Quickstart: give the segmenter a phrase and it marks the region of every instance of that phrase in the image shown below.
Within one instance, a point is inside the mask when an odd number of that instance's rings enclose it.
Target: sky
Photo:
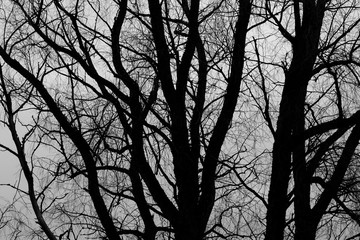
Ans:
[[[8,152],[4,151],[0,151],[0,184],[14,184],[18,181],[18,177],[20,166],[18,161],[15,156],[14,156]],[[14,192],[10,187],[6,186],[0,186],[0,208],[4,200],[9,201],[13,198]],[[10,134],[3,125],[0,125],[0,143],[7,146],[13,146],[12,141]]]

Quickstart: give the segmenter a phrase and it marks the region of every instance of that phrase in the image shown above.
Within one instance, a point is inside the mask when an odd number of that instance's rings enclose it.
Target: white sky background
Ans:
[[[16,157],[12,154],[6,151],[0,151],[0,184],[15,184],[19,179],[20,165]],[[0,186],[0,209],[4,203],[3,201],[11,201],[14,195],[15,191],[7,186]],[[0,143],[9,147],[13,148],[14,145],[12,141],[11,136],[9,132],[4,125],[0,125]]]
[[[2,215],[5,211],[5,215],[0,220],[0,230],[0,239],[10,239],[15,229],[20,226],[17,221],[24,221],[30,229],[35,224],[35,216],[34,216],[31,208],[27,208],[27,198],[23,198],[11,187],[5,185],[10,184],[14,186],[19,186],[22,190],[27,190],[27,184],[23,175],[19,178],[21,171],[20,163],[14,155],[2,149],[0,152],[0,212]],[[14,144],[9,130],[2,124],[0,124],[0,143],[14,150],[15,150]],[[21,130],[18,136],[22,139]],[[6,222],[7,222],[6,226],[1,225]],[[26,230],[26,226],[25,228],[22,230]],[[19,180],[21,181],[19,185]]]

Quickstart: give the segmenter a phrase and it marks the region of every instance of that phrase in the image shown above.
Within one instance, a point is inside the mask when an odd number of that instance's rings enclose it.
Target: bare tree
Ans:
[[[285,227],[294,220],[294,233],[289,233],[295,239],[314,239],[326,228],[332,224],[321,224],[325,220],[329,210],[333,204],[342,204],[340,187],[345,178],[346,173],[358,154],[359,130],[358,96],[354,91],[359,86],[356,82],[358,78],[357,69],[359,62],[358,54],[359,38],[357,31],[359,26],[358,3],[353,1],[289,1],[285,2],[267,1],[265,5],[266,15],[271,23],[278,29],[280,41],[287,43],[287,49],[272,64],[283,71],[284,79],[274,138],[272,162],[272,171],[268,201],[268,207],[266,233],[265,239],[283,239]],[[270,114],[266,97],[264,114],[265,120]],[[285,213],[290,209],[294,209],[294,219]],[[272,122],[269,117],[268,124],[272,127]],[[261,79],[267,77],[260,72]],[[266,89],[263,93],[265,97]]]
[[[13,154],[19,161],[27,187],[13,186],[22,202],[32,209],[38,226],[30,230],[29,224],[23,224],[11,238],[18,239],[26,235],[36,239],[240,239],[279,239],[352,238],[358,235],[359,214],[358,147],[360,132],[358,103],[359,25],[358,2],[348,0],[270,1],[240,0],[187,1],[119,0],[108,1],[92,0],[63,1],[53,0],[8,0],[1,4],[2,41],[0,45],[2,122],[11,133],[14,145],[1,144],[1,148]]]
[[[208,235],[222,234],[227,229],[214,218],[208,225],[214,205],[227,194],[225,185],[231,186],[231,182],[217,180],[237,169],[239,148],[223,154],[222,149],[232,147],[224,143],[236,108],[243,76],[245,48],[252,6],[251,1],[190,1],[113,1],[105,3],[98,1],[5,1],[2,10],[3,40],[0,49],[4,69],[10,73],[3,78],[4,108],[7,112],[7,123],[16,146],[15,150],[10,149],[19,159],[29,188],[24,192],[29,198],[38,223],[48,239],[76,238],[80,234],[111,239],[119,239],[123,236],[148,239],[174,237],[178,239],[201,239]],[[17,110],[12,109],[12,99],[22,95],[12,96],[8,84],[23,82],[28,105],[34,109],[35,113],[28,135],[35,144],[29,158],[23,145],[27,140],[18,139],[15,119]],[[46,146],[56,153],[52,159],[37,157]],[[45,176],[35,182],[34,177]]]

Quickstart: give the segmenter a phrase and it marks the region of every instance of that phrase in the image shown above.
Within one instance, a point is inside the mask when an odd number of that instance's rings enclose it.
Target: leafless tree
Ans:
[[[3,2],[2,12],[3,38],[0,50],[4,68],[8,72],[3,78],[4,108],[7,114],[5,121],[12,134],[17,149],[10,149],[19,160],[29,188],[24,192],[29,198],[44,238],[52,239],[75,238],[82,234],[110,239],[118,239],[122,237],[152,239],[158,238],[195,239],[227,233],[221,219],[225,213],[221,210],[224,198],[238,188],[227,176],[239,168],[241,148],[224,142],[236,110],[242,81],[248,30],[252,6],[251,1],[163,1],[111,1],[106,3],[99,1],[15,1]],[[12,101],[26,92],[26,106],[31,106],[34,116],[22,141],[17,134],[17,110],[12,107]],[[30,137],[33,144],[30,156],[24,147]],[[52,157],[40,158],[43,149],[50,149]],[[20,93],[12,93],[10,89],[16,82]],[[215,203],[220,214],[211,215]]]
[[[283,79],[276,121],[272,159],[272,172],[269,191],[266,233],[265,239],[283,239],[286,226],[294,230],[287,233],[295,239],[314,239],[327,229],[331,228],[332,220],[327,224],[326,222],[333,206],[337,205],[347,211],[344,201],[347,194],[340,190],[343,182],[354,179],[353,170],[357,166],[358,145],[360,134],[357,88],[358,88],[359,40],[358,27],[359,29],[358,1],[267,1],[264,8],[271,24],[277,28],[277,39],[286,46],[271,62],[264,60],[282,71]],[[268,76],[259,71],[259,75],[263,82],[264,107],[263,114],[271,130],[273,126],[270,115],[266,86]],[[258,54],[259,59],[267,53]],[[285,212],[294,213],[294,218]],[[330,234],[324,238],[335,237]],[[335,231],[335,235],[340,233]]]
[[[357,228],[359,222],[358,145],[360,134],[360,113],[358,109],[359,65],[359,2],[347,0],[271,1],[244,0],[180,1],[114,0],[110,1],[90,0],[65,1],[51,0],[10,0],[2,2],[0,15],[2,38],[0,46],[2,123],[10,131],[14,144],[1,143],[0,147],[18,158],[27,187],[11,185],[17,192],[17,205],[21,202],[33,212],[38,227],[29,222],[13,229],[12,239],[17,239],[30,236],[34,239],[246,239],[279,239],[352,238],[360,234]]]

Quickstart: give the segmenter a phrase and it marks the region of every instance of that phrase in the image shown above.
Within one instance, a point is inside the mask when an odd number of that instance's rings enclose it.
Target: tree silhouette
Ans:
[[[24,205],[33,212],[36,221],[20,217],[15,226],[4,210],[4,228],[10,229],[9,238],[58,239],[280,239],[351,238],[359,234],[358,165],[357,161],[360,132],[358,104],[359,21],[357,1],[339,0],[284,1],[230,0],[197,1],[93,0],[61,1],[55,0],[3,1],[1,8],[2,39],[0,46],[2,123],[10,131],[14,145],[2,142],[0,147],[14,155],[19,161],[27,186],[7,185],[17,190],[17,198],[11,206]]]

